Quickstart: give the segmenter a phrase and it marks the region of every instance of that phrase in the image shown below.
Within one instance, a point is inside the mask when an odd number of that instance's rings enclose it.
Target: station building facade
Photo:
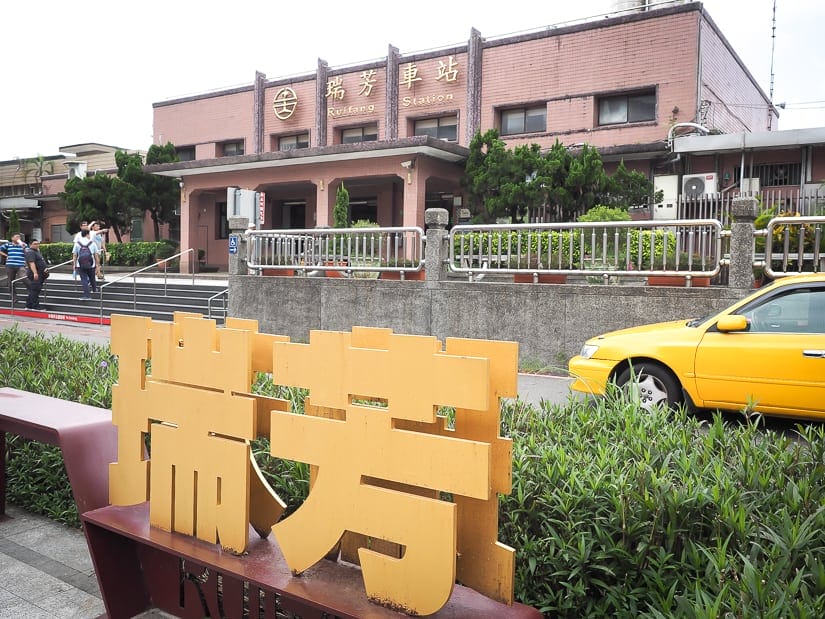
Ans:
[[[574,149],[586,143],[598,148],[609,172],[620,162],[651,177],[689,173],[689,157],[673,157],[672,136],[697,125],[714,134],[766,132],[777,126],[778,113],[699,1],[497,38],[485,38],[473,28],[465,45],[403,55],[392,45],[382,60],[336,68],[321,59],[313,72],[293,77],[270,79],[258,72],[252,85],[155,103],[153,109],[155,144],[174,143],[181,162],[148,167],[147,171],[181,179],[180,247],[205,250],[209,264],[228,263],[227,188],[236,187],[265,194],[263,228],[310,228],[331,226],[337,188],[343,183],[351,196],[351,221],[366,219],[384,226],[423,226],[425,208],[446,207],[455,223],[470,207],[459,185],[470,142],[476,133],[495,128],[509,147],[532,142],[549,149],[557,140]]]

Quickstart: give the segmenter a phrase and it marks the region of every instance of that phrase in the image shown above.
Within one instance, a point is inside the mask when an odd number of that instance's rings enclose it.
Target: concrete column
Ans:
[[[438,282],[446,279],[448,268],[446,261],[449,256],[448,246],[449,234],[446,228],[449,221],[449,214],[446,209],[438,208],[426,209],[424,218],[426,229],[425,257],[426,277],[427,286],[434,285]]]
[[[424,218],[425,200],[425,182],[420,180],[424,176],[415,167],[414,159],[412,166],[405,171],[402,176],[404,184],[403,201],[403,226],[420,226]]]
[[[399,76],[399,63],[400,57],[399,50],[390,44],[388,51],[386,69],[386,83],[385,106],[386,110],[385,119],[385,134],[384,139],[391,140],[398,138],[398,108],[399,96],[398,92]]]
[[[245,217],[235,216],[228,217],[228,224],[230,231],[230,247],[233,240],[237,243],[238,250],[236,254],[229,253],[229,259],[228,272],[230,276],[235,275],[248,275],[247,258],[247,247],[246,238],[244,234],[248,227],[249,219]]]
[[[198,201],[196,197],[194,207],[192,203],[191,191],[186,188],[185,181],[181,181],[180,204],[180,251],[184,251],[193,246],[193,231],[192,221],[195,215],[189,208],[197,208]],[[182,273],[190,273],[193,266],[197,270],[197,256],[195,251],[194,255],[188,253],[181,256],[179,270]],[[194,260],[194,265],[190,264]]]
[[[313,137],[314,146],[327,146],[327,104],[326,91],[328,75],[328,66],[327,62],[319,58],[318,62],[316,78],[315,109],[315,129]]]
[[[751,197],[741,197],[732,199],[731,208],[731,230],[729,280],[729,288],[752,289],[754,280],[753,275],[754,249],[754,222],[759,213],[758,201]]]

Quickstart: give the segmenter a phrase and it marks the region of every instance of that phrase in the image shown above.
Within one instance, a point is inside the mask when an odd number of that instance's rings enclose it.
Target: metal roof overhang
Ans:
[[[789,149],[817,145],[825,145],[825,127],[816,128],[750,133],[745,132],[741,133],[714,135],[693,135],[674,138],[672,150],[676,153],[699,154],[711,154],[729,152],[738,152],[759,149]]]
[[[11,210],[34,209],[40,209],[40,204],[38,200],[24,197],[10,197],[8,198],[0,198],[0,210]]]
[[[371,159],[375,158],[424,155],[447,162],[456,163],[466,160],[470,151],[462,146],[425,136],[388,141],[363,143],[296,149],[288,151],[172,163],[146,166],[144,171],[158,175],[179,178],[207,174],[323,163],[332,163],[344,160]]]

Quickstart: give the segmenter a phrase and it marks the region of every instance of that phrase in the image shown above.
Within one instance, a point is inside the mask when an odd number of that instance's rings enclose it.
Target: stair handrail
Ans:
[[[164,286],[164,296],[167,296],[168,270],[168,265],[169,261],[179,258],[185,254],[194,253],[194,249],[190,248],[166,258],[157,260],[155,264],[149,265],[105,283],[99,286],[99,317],[102,324],[103,319],[104,289],[110,285],[132,277],[133,281],[133,310],[136,310],[136,276],[152,269],[159,269],[163,264]],[[192,282],[193,288],[195,284],[195,268],[194,261],[190,259],[189,264],[191,272]]]
[[[207,299],[207,318],[212,319],[212,302],[219,297],[224,296],[225,299],[228,295],[229,288],[227,288],[214,294]],[[224,305],[223,309],[224,313],[224,320],[226,317],[226,303],[224,299]]]
[[[13,280],[11,284],[11,292],[10,296],[11,310],[11,314],[14,315],[16,296],[14,284],[28,278],[29,276],[25,275]],[[50,274],[60,267],[73,263],[73,258],[53,266],[48,264],[47,268]],[[43,300],[47,300],[47,293],[44,286],[43,290],[44,290]]]

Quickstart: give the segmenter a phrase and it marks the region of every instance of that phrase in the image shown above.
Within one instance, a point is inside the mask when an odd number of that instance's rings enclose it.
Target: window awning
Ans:
[[[7,198],[0,198],[0,210],[40,209],[40,204],[38,200],[24,197],[11,197]]]

